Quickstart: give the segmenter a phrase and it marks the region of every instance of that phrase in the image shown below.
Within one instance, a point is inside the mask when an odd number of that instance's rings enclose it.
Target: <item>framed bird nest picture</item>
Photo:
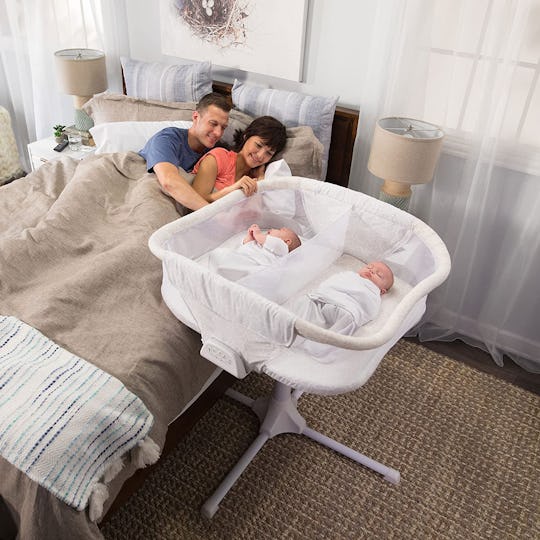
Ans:
[[[161,0],[160,6],[161,28],[161,46],[163,54],[199,61],[210,61],[216,65],[238,69],[296,81],[302,81],[302,68],[308,0],[274,0],[270,2],[259,0]]]

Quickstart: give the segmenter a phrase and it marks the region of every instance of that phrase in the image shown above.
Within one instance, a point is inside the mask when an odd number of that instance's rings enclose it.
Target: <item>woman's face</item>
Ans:
[[[271,160],[275,153],[273,149],[267,145],[265,143],[259,136],[252,136],[247,139],[239,153],[242,155],[247,165],[251,168],[256,168],[267,163]]]

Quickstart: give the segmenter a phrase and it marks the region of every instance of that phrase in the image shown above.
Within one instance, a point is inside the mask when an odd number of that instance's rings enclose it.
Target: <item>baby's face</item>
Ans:
[[[375,261],[361,268],[358,272],[360,276],[373,282],[380,290],[382,295],[389,290],[393,283],[393,275],[391,270],[386,264],[379,261]]]

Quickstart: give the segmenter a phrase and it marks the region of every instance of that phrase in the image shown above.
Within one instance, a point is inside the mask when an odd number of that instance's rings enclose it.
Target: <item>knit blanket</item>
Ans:
[[[106,485],[121,469],[123,455],[136,448],[141,466],[156,461],[160,450],[146,437],[153,423],[153,417],[141,400],[127,389],[119,380],[57,345],[34,328],[14,317],[0,315],[0,455],[63,501],[80,511],[90,504],[90,518],[100,516],[103,502],[108,494]]]

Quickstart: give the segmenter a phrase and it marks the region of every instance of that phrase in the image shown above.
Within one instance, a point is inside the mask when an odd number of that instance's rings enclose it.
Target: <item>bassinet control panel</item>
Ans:
[[[244,378],[247,374],[242,357],[238,353],[228,346],[213,338],[208,338],[203,344],[200,354],[202,356],[231,374],[238,378]]]

